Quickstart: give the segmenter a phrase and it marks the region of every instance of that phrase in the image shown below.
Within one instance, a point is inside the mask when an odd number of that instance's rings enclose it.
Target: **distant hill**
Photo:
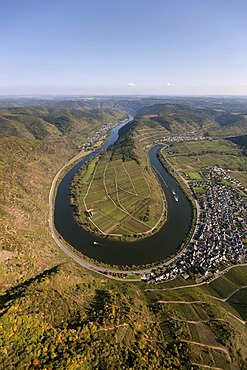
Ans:
[[[144,109],[139,110],[135,120],[135,127],[138,132],[139,137],[146,143],[149,138],[157,139],[161,137],[172,135],[192,133],[196,132],[207,135],[210,132],[220,127],[218,123],[217,123],[207,115],[203,113],[198,109],[191,106],[180,104],[173,104],[167,103],[165,104],[158,104],[143,108]],[[147,140],[143,139],[146,135]]]
[[[247,135],[243,135],[241,136],[237,136],[228,138],[228,140],[229,140],[244,149],[244,154],[247,155]]]
[[[108,108],[127,111],[135,116],[136,115],[151,109],[158,109],[158,106],[170,105],[170,110],[174,108],[176,115],[174,118],[177,123],[183,123],[183,129],[190,130],[194,125],[192,121],[195,120],[195,128],[198,124],[202,126],[209,124],[209,128],[212,136],[221,137],[226,137],[245,134],[247,122],[247,97],[182,97],[160,96],[94,96],[90,97],[70,96],[64,96],[60,97],[52,96],[41,96],[39,97],[0,97],[0,107],[43,107],[46,109],[72,109],[79,110]],[[170,126],[171,121],[171,117],[161,117],[166,113],[163,112],[160,118],[155,121],[163,124],[163,127],[172,130],[179,131],[181,128]],[[46,134],[43,132],[37,132],[37,127],[35,131],[38,136]],[[57,124],[60,128],[60,116]]]
[[[104,122],[110,123],[121,116],[118,111],[108,108],[100,109],[86,108],[82,109],[68,108],[27,107],[19,107],[15,108],[12,107],[0,109],[0,134],[20,137],[25,138],[32,138],[40,140],[47,139],[56,138],[77,132],[78,134],[80,132],[87,135],[93,127],[95,123]]]
[[[196,107],[189,104],[176,104],[167,103],[163,104],[156,104],[142,108],[137,112],[136,119],[136,125],[141,123],[151,128],[157,127],[161,127],[167,131],[167,134],[176,134],[196,132],[206,133],[213,137],[220,137],[239,136],[246,133],[247,129],[247,116],[244,112],[238,113],[235,111],[230,111],[222,106],[219,108],[214,107],[208,108],[201,106]]]

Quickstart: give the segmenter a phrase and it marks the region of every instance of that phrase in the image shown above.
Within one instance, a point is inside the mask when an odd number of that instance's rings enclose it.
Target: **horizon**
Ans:
[[[0,91],[0,99],[9,98],[17,98],[15,99],[24,98],[39,98],[43,99],[48,98],[65,98],[88,99],[94,99],[99,98],[97,99],[108,98],[118,98],[116,97],[122,98],[126,97],[127,98],[223,98],[221,99],[228,98],[247,98],[247,94],[243,95],[239,94],[208,94],[188,95],[190,94],[181,95],[153,94],[111,94],[107,95],[99,94],[92,95],[94,94],[51,94],[47,93],[39,94],[3,94],[2,96]]]

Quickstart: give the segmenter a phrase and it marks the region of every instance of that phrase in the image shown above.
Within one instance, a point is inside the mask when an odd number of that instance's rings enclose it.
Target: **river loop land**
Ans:
[[[168,215],[167,220],[158,232],[149,237],[132,242],[123,242],[102,238],[88,232],[81,228],[74,217],[72,208],[70,202],[70,190],[71,182],[75,174],[86,161],[98,155],[101,151],[106,149],[117,141],[120,128],[131,121],[128,121],[112,129],[109,139],[103,146],[85,157],[70,169],[62,179],[58,185],[55,199],[53,219],[54,224],[57,231],[68,244],[84,255],[97,261],[112,265],[140,265],[153,263],[162,260],[166,259],[180,249],[181,245],[190,231],[193,214],[193,209],[191,203],[181,189],[176,181],[167,171],[158,159],[157,154],[160,146],[153,147],[148,153],[151,166],[153,167],[166,197],[167,203],[167,211]]]

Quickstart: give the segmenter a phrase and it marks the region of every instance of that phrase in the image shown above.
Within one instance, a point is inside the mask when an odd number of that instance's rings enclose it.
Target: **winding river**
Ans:
[[[91,234],[82,229],[75,220],[70,203],[70,184],[75,174],[79,169],[88,159],[96,156],[103,150],[114,144],[119,136],[119,129],[128,123],[128,121],[114,128],[111,132],[109,140],[100,148],[85,157],[66,173],[58,187],[55,200],[54,215],[54,224],[56,229],[63,239],[84,255],[98,261],[113,265],[138,265],[150,263],[158,261],[168,257],[179,249],[186,236],[190,230],[191,226],[193,211],[191,204],[173,177],[168,173],[159,160],[157,156],[157,152],[161,146],[153,147],[148,153],[151,165],[156,169],[157,176],[164,192],[166,196],[168,209],[168,219],[158,232],[147,238],[129,243],[109,240]]]

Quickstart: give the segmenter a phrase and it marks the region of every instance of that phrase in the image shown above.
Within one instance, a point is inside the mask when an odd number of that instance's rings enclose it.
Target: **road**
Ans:
[[[66,244],[63,240],[58,237],[54,226],[53,215],[54,215],[53,202],[55,198],[55,191],[57,182],[59,177],[62,172],[74,162],[79,159],[78,155],[77,155],[72,159],[60,169],[53,180],[50,191],[49,196],[49,225],[53,239],[60,248],[67,256],[71,258],[80,265],[85,268],[90,270],[101,274],[115,280],[128,281],[140,281],[141,279],[140,277],[133,279],[129,279],[125,278],[115,277],[109,274],[115,273],[127,275],[136,275],[140,276],[144,274],[151,273],[153,269],[153,267],[145,269],[139,270],[120,270],[110,269],[106,267],[102,267],[91,263],[79,256],[66,246]],[[168,265],[174,261],[182,252],[181,252],[172,258],[164,264],[160,266]]]
[[[55,229],[53,216],[54,216],[53,200],[55,199],[55,192],[57,183],[60,176],[63,171],[70,166],[75,162],[82,158],[90,152],[84,152],[76,155],[70,160],[61,168],[53,179],[49,195],[49,217],[48,221],[52,236],[54,240],[59,247],[67,256],[71,258],[77,263],[81,266],[87,269],[103,275],[115,280],[126,281],[141,281],[141,275],[152,273],[153,267],[145,269],[137,270],[117,270],[106,267],[99,266],[92,263],[81,257],[72,251],[61,238],[57,234]],[[170,259],[159,266],[161,267],[167,266],[175,261],[186,250],[186,246],[175,256]],[[122,274],[126,276],[131,275],[136,275],[135,279],[130,279],[119,277],[113,276],[110,274]],[[200,210],[199,206],[196,202],[197,210],[197,219],[199,218],[199,214]],[[203,283],[195,284],[195,286],[202,285]]]
[[[82,157],[89,153],[88,152],[83,155],[78,155],[78,154],[74,157],[61,168],[53,179],[49,194],[49,218],[48,220],[51,233],[54,240],[59,247],[67,256],[71,258],[80,265],[85,268],[105,275],[109,273],[122,273],[126,275],[132,274],[130,271],[115,270],[102,267],[92,264],[76,254],[71,250],[67,247],[64,241],[58,237],[55,229],[53,217],[54,213],[53,201],[55,198],[55,192],[57,183],[60,176],[62,172],[78,159],[82,159]],[[118,280],[131,281],[136,281],[141,279],[125,279],[117,278]],[[138,274],[142,274],[144,272],[138,271]],[[112,276],[107,276],[110,278],[117,279]]]

